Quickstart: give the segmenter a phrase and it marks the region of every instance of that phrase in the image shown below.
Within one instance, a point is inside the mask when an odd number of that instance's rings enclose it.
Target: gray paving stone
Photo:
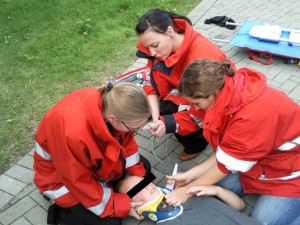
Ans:
[[[205,161],[208,157],[209,156],[203,153],[200,153],[199,156],[191,160],[197,164],[199,164]]]
[[[136,138],[136,141],[139,147],[140,147],[147,150],[151,150],[153,148],[152,146],[152,142],[149,142],[149,139],[146,138],[142,136],[138,137],[140,138]]]
[[[291,75],[286,73],[282,73],[278,74],[276,77],[275,76],[273,80],[279,82],[284,83],[285,82],[289,79]]]
[[[4,174],[10,177],[20,181],[27,184],[33,182],[33,178],[34,174],[33,170],[29,169],[19,165],[15,165],[5,172]]]
[[[158,146],[155,149],[157,155],[162,158],[166,158],[173,150],[179,147],[179,146],[178,142],[173,140],[169,138],[160,143],[153,143]]]
[[[6,208],[8,204],[14,197],[14,196],[3,191],[0,191],[0,200],[1,198],[0,205],[0,212],[1,212]]]
[[[36,206],[36,204],[33,200],[28,197],[26,197],[24,198],[15,204],[11,206],[11,207],[0,214],[0,222],[4,225],[8,225],[17,220],[21,217],[31,209]]]
[[[231,58],[232,57],[239,53],[240,51],[240,49],[238,48],[232,48],[226,52],[226,55]]]
[[[294,98],[292,99],[300,100],[300,84],[298,84],[296,88],[289,94],[289,97]]]
[[[294,75],[293,74],[290,78],[290,80],[294,81],[298,83],[300,83],[300,75],[299,77]],[[300,72],[299,71],[299,73],[300,73]]]
[[[16,163],[19,165],[25,167],[32,170],[33,168],[33,157],[31,155],[28,155],[24,156],[21,160]]]
[[[287,91],[291,91],[299,84],[296,82],[291,80],[287,80],[282,86],[279,87],[282,89]]]
[[[47,213],[43,208],[39,206],[36,206],[33,208],[24,215],[24,216],[31,224],[38,225],[47,225]]]
[[[143,131],[141,128],[138,132],[138,134],[148,139],[150,139],[152,136],[149,132]]]
[[[198,165],[197,163],[192,160],[188,160],[190,161],[181,161],[179,165],[179,167],[182,169],[180,170],[186,171],[196,166],[197,165]]]
[[[243,68],[244,67],[248,67],[249,63],[248,60],[242,60],[240,61],[235,63],[237,69]]]
[[[15,194],[15,198],[11,201],[11,204],[13,204],[17,202],[21,199],[28,195],[34,190],[36,189],[35,185],[31,183],[32,184],[27,184],[26,187],[24,187],[16,196]]]
[[[48,207],[52,204],[49,201],[45,200],[37,189],[36,189],[29,194],[29,195],[31,198],[33,200],[45,210],[48,210]]]
[[[11,224],[12,225],[32,225],[26,218],[22,217],[20,218]]]
[[[299,78],[300,78],[300,64],[299,66],[298,64],[297,69],[292,72],[291,71],[291,75],[295,76]]]
[[[161,184],[161,183],[165,178],[165,174],[158,170],[154,168],[152,168],[152,172],[156,177],[156,179],[152,182],[155,184],[160,187],[162,187],[166,184],[165,183]]]
[[[242,61],[249,60],[248,53],[244,52],[246,51],[240,50],[236,53],[236,54],[231,57],[231,60],[233,60],[235,64],[236,64]],[[238,68],[237,65],[236,67]]]
[[[167,163],[171,165],[175,165],[177,163],[178,165],[181,161],[178,157],[178,153],[174,152],[171,153],[165,158],[163,160],[164,163]],[[180,167],[179,170],[180,172]]]
[[[267,83],[268,85],[273,87],[279,89],[282,84],[283,83],[272,80],[267,80]]]
[[[155,169],[161,172],[162,174],[167,175],[169,175],[167,174],[171,175],[174,167],[174,164],[172,162],[168,161],[160,163],[158,163],[155,167]]]
[[[283,68],[281,67],[275,66],[277,67],[272,67],[268,72],[268,73],[276,75],[278,75],[282,72]]]
[[[161,160],[158,156],[158,159],[153,153],[146,150],[142,148],[139,148],[139,150],[140,154],[144,156],[147,160],[148,159],[152,166],[154,166]]]
[[[0,190],[4,191],[10,194],[15,195],[20,192],[24,187],[25,189],[26,183],[21,182],[10,177],[5,175],[1,175],[0,178]]]

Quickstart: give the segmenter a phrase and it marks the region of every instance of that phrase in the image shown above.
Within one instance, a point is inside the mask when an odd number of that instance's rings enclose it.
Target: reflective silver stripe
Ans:
[[[140,156],[138,152],[126,158],[126,164],[125,168],[128,168],[136,164],[140,161]]]
[[[193,120],[196,124],[197,122],[198,127],[201,128],[202,128],[202,121],[198,118],[196,117],[191,114],[190,115],[190,116]]]
[[[69,191],[65,186],[62,186],[62,187],[56,190],[50,190],[43,192],[43,194],[50,198],[52,200],[53,200],[62,196],[70,192]]]
[[[167,96],[174,95],[178,95],[178,89],[173,89],[172,91],[167,94]]]
[[[295,171],[297,172],[290,173],[292,174],[287,176],[276,178],[266,178],[264,174],[260,175],[259,179],[262,180],[286,180],[293,179],[300,176],[300,171]]]
[[[101,182],[100,183],[103,189],[103,193],[102,202],[99,204],[95,206],[88,208],[88,210],[89,210],[94,213],[94,214],[99,215],[103,212],[106,207],[107,204],[111,196],[111,188],[107,187],[105,183]]]
[[[50,154],[49,154],[44,150],[43,150],[41,146],[36,142],[35,147],[35,152],[42,157],[47,160],[52,160],[52,158]]]
[[[178,112],[185,111],[185,110],[189,111],[190,107],[189,105],[184,105],[180,104],[178,108]]]
[[[257,162],[258,161],[249,161],[237,159],[231,156],[226,153],[218,146],[217,148],[216,155],[217,161],[218,161],[226,166],[227,169],[232,171],[233,172],[239,171],[243,172],[246,172],[250,170]]]
[[[278,149],[282,151],[286,151],[290,150],[298,145],[300,145],[300,136],[291,141],[289,141],[280,146]]]

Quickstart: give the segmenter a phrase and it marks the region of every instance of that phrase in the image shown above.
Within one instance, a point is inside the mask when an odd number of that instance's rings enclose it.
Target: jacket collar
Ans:
[[[196,34],[193,31],[193,27],[186,21],[182,19],[173,19],[174,28],[176,32],[180,33],[184,33],[184,38],[181,44],[178,48],[174,54],[170,55],[167,59],[163,60],[164,61],[166,66],[170,67],[174,66],[186,51],[188,51],[190,46],[192,42],[191,40],[194,39]],[[137,48],[144,53],[149,56],[151,56],[151,55],[150,51],[146,48],[139,42],[137,45]],[[156,59],[156,61],[161,61],[158,59]]]
[[[218,133],[220,131],[224,117],[233,114],[241,108],[243,97],[242,99],[243,94],[243,90],[245,82],[245,76],[239,76],[237,73],[234,77],[230,77],[226,76],[224,86],[223,88],[217,96],[215,102],[211,108],[205,113],[205,119],[204,117],[203,127],[210,130],[211,132]]]
[[[225,80],[225,84],[221,92],[217,95],[216,100],[214,104],[205,114],[204,122],[203,123],[203,127],[208,129],[213,132],[218,133],[221,127],[224,118],[235,113],[242,107],[248,104],[253,101],[258,97],[259,97],[264,90],[266,86],[266,77],[261,73],[257,71],[246,68],[241,69],[237,70],[235,76],[231,77],[226,76]]]
[[[117,161],[119,157],[120,153],[120,149],[122,149],[123,148],[115,137],[111,134],[102,114],[102,99],[100,95],[97,90],[97,93],[93,93],[90,97],[86,104],[87,111],[88,122],[91,127],[93,134],[101,141],[106,143],[106,148],[101,153],[105,155],[108,158],[113,161]],[[99,107],[95,107],[96,104]],[[93,152],[90,153],[93,154]],[[96,155],[98,155],[97,152]]]

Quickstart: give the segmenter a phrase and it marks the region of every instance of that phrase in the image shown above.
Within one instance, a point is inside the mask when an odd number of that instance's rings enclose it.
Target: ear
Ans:
[[[166,33],[166,34],[172,38],[173,38],[175,30],[174,32],[174,30],[172,26],[168,26]]]
[[[106,116],[106,119],[110,122],[116,121],[117,119],[114,115],[110,114]]]

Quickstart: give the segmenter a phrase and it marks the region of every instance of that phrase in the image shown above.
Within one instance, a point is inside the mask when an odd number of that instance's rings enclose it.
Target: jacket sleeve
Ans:
[[[140,160],[140,155],[138,151],[138,147],[135,141],[134,136],[134,135],[130,133],[126,133],[124,136],[124,148],[125,150],[123,154],[126,162],[125,168],[127,172],[133,175],[144,177],[146,173],[146,171],[143,164]]]
[[[184,110],[186,111],[182,111],[171,114],[165,115],[158,117],[163,121],[164,121],[166,128],[166,133],[176,133],[184,136],[195,132],[199,130],[199,126],[196,121],[193,120],[189,112],[189,111]]]
[[[172,90],[176,89],[177,88],[173,86],[167,78],[166,75],[162,74],[163,73],[157,70],[153,70],[152,75],[152,76],[153,81],[151,82],[157,84],[156,87],[159,97],[161,100],[165,98],[166,96],[172,92]]]
[[[188,101],[183,98],[176,95],[169,95],[163,100],[166,101],[170,101],[175,105],[179,106],[174,108],[168,107],[169,109],[164,115],[160,116],[160,120],[164,121],[166,128],[166,133],[177,133],[184,136],[193,133],[197,131],[202,127],[202,123],[201,118],[203,118],[205,113],[199,110],[195,110],[188,102]]]

